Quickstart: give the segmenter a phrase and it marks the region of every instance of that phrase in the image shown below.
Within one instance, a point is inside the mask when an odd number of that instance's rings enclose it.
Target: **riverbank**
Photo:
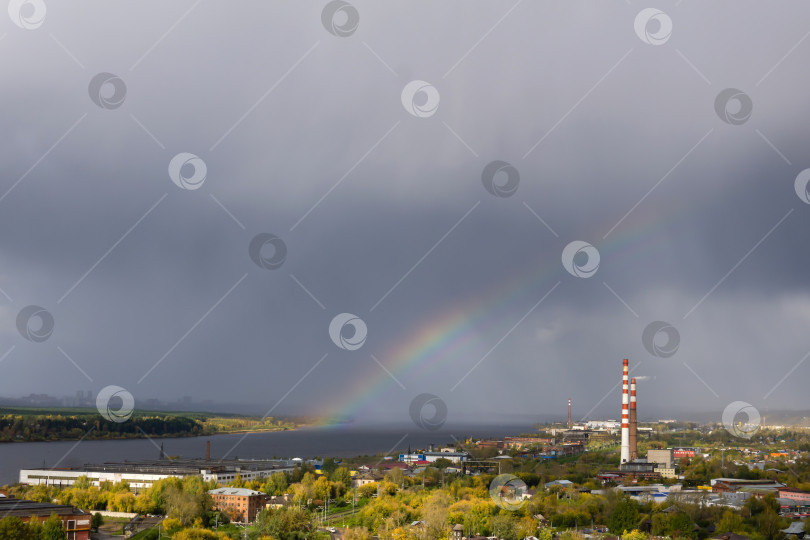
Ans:
[[[436,431],[427,431],[409,423],[400,425],[368,426],[354,424],[337,426],[303,426],[292,430],[257,433],[223,434],[195,437],[167,437],[159,441],[147,439],[60,441],[44,444],[34,442],[0,445],[0,485],[17,482],[20,469],[44,467],[79,467],[88,464],[159,459],[161,444],[166,455],[203,459],[206,454],[206,442],[211,442],[211,459],[263,459],[299,457],[303,459],[328,457],[343,458],[401,453],[410,448],[425,448],[432,444],[439,446],[474,437],[498,438],[530,431],[531,425],[446,425]]]
[[[22,409],[0,408],[0,442],[16,443],[25,442],[49,442],[87,440],[125,440],[146,438],[188,437],[211,436],[225,434],[262,433],[293,430],[304,425],[287,419],[189,412],[135,411],[122,422],[117,417],[105,418],[94,409]]]

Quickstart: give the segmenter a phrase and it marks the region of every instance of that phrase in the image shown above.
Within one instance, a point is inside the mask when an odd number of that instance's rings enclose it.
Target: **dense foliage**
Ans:
[[[184,413],[178,414],[137,412],[126,422],[116,422],[107,420],[98,414],[77,409],[65,414],[44,414],[28,411],[13,411],[0,414],[0,442],[29,441],[45,441],[79,439],[112,439],[175,436],[196,436],[244,431],[265,431],[290,429],[295,427],[294,423],[270,417],[266,418],[206,415],[199,413]]]
[[[66,532],[60,519],[57,516],[53,515],[43,522],[33,521],[29,523],[25,523],[19,517],[5,517],[0,520],[0,540],[64,540],[66,537]]]

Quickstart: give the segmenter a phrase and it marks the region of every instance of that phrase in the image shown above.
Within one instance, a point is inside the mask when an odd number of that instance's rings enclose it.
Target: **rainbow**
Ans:
[[[484,293],[444,309],[434,317],[422,321],[384,353],[375,355],[397,379],[414,371],[423,376],[459,357],[459,353],[483,332],[485,326],[496,313],[512,314],[510,307],[517,301],[529,298],[537,301],[551,289],[558,280],[566,281],[567,275],[556,258],[526,265],[527,269],[504,280],[499,280],[496,286]],[[361,413],[390,386],[396,384],[386,372],[372,363],[345,393],[347,397],[333,409],[336,413],[325,420],[323,425],[339,425],[343,419],[352,418]],[[623,234],[614,233],[608,240],[602,240],[602,235],[595,236],[594,242],[605,262],[605,255],[616,255],[632,246],[638,247],[636,256],[643,256],[639,243],[661,229],[677,212],[673,207],[663,220],[660,214],[637,212],[642,217],[632,226],[628,223]],[[612,224],[599,228],[606,232]]]
[[[556,282],[558,265],[549,265],[539,273],[535,265],[531,265],[531,272],[516,276],[486,293],[449,307],[435,316],[422,321],[384,353],[376,356],[396,378],[417,371],[423,376],[448,363],[453,359],[480,335],[482,327],[494,312],[504,309],[516,299],[537,296],[538,301]],[[350,418],[361,412],[390,386],[396,384],[386,372],[369,359],[372,363],[346,393],[347,399],[337,407],[337,413],[334,418]],[[540,289],[545,284],[545,290]]]

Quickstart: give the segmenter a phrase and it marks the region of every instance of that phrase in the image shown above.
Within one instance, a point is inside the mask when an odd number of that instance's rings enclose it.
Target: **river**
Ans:
[[[211,441],[211,458],[218,458],[278,458],[347,457],[407,450],[409,446],[413,448],[425,448],[430,444],[443,445],[469,437],[500,437],[535,431],[529,425],[445,426],[439,431],[427,431],[416,428],[412,424],[398,429],[390,426],[374,427],[354,425],[305,428],[289,431],[246,434],[231,434],[200,437],[150,439],[68,441],[0,444],[0,485],[17,482],[20,469],[46,466],[77,467],[90,463],[95,464],[114,461],[158,459],[161,442],[167,455],[194,458],[204,458],[206,441]]]

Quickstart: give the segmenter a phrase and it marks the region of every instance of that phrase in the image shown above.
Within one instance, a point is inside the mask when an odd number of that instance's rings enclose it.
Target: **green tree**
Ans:
[[[448,510],[451,502],[449,494],[444,491],[434,491],[425,502],[422,514],[422,518],[425,522],[425,537],[429,540],[435,540],[441,538],[446,537],[448,525]]]
[[[34,531],[18,517],[12,516],[0,519],[0,540],[35,540]]]
[[[217,540],[223,538],[210,530],[195,528],[183,530],[173,535],[173,540]]]
[[[283,507],[275,510],[263,510],[256,516],[255,526],[259,533],[270,536],[275,539],[280,540],[295,540],[304,536],[308,531],[311,517],[309,512],[305,510],[293,507]]]
[[[208,488],[199,476],[181,479],[169,479],[170,483],[163,489],[164,508],[169,517],[177,518],[183,525],[188,526],[197,518],[206,518],[212,506],[211,498],[207,493]]]
[[[725,532],[736,532],[744,530],[744,522],[742,516],[731,510],[725,510],[716,528],[716,532],[720,533]]]
[[[385,475],[386,480],[400,487],[404,479],[404,474],[401,469],[397,468],[393,468],[388,471]]]
[[[284,493],[288,486],[287,475],[281,472],[276,472],[271,475],[264,486],[264,490],[268,495],[279,496]]]
[[[434,462],[433,462],[432,466],[441,470],[451,466],[453,463],[449,459],[445,458],[441,457],[443,458],[439,458]]]
[[[685,512],[676,512],[674,513],[658,513],[653,515],[652,522],[652,534],[656,536],[691,537],[694,537],[693,528],[693,522]]]
[[[518,537],[517,524],[517,520],[509,514],[500,514],[492,518],[492,528],[493,534],[502,540],[520,540]]]
[[[639,512],[638,503],[628,498],[626,498],[617,504],[610,514],[608,518],[607,524],[611,532],[615,534],[622,535],[627,531],[631,531],[636,528],[639,522]]]
[[[313,485],[313,491],[316,498],[324,501],[331,497],[331,484],[327,478],[321,475]]]
[[[344,487],[347,488],[351,487],[351,473],[347,468],[343,467],[338,467],[332,472],[330,476],[330,480],[334,482],[343,484]]]
[[[66,537],[66,533],[61,519],[53,513],[42,525],[36,540],[64,540]]]
[[[85,489],[90,488],[91,484],[89,478],[85,475],[79,475],[76,479],[71,487],[78,489]]]
[[[230,483],[229,485],[230,487],[243,488],[245,487],[245,484],[242,478],[240,473],[237,472],[237,473],[234,478]]]
[[[323,462],[321,468],[324,474],[330,475],[339,467],[336,463],[333,458],[326,457]]]
[[[648,536],[638,530],[634,529],[623,534],[622,535],[622,540],[645,540]]]
[[[783,527],[782,521],[776,512],[769,508],[767,510],[759,514],[756,519],[757,523],[757,528],[761,535],[767,540],[776,540],[784,537],[784,533],[781,532]]]
[[[100,526],[103,525],[104,521],[103,516],[99,513],[94,513],[91,518],[91,529],[92,529],[97,532]]]

